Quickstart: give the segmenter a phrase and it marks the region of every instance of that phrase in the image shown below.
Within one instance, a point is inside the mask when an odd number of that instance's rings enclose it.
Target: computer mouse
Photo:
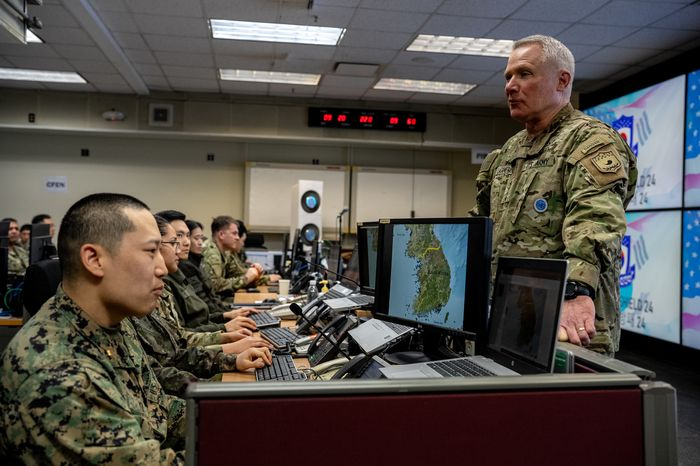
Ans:
[[[259,289],[255,288],[248,288],[247,287],[246,292],[251,293],[259,293],[260,291]]]

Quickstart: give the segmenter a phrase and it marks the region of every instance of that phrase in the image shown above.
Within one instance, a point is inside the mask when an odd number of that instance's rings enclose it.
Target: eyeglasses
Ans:
[[[177,240],[172,240],[170,241],[161,241],[161,245],[167,244],[174,248],[176,250],[180,249],[180,242]]]

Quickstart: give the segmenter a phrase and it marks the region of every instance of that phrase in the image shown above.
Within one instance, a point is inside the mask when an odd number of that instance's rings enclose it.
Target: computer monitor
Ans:
[[[0,222],[0,310],[4,309],[4,298],[7,290],[8,278],[8,265],[9,243],[9,228],[10,222],[6,221],[4,222]]]
[[[41,260],[48,259],[56,255],[56,249],[51,240],[50,231],[50,224],[38,223],[31,225],[29,260],[30,265],[35,263]]]
[[[357,224],[357,238],[359,269],[359,280],[362,294],[370,295],[374,296],[376,287],[377,264],[379,237],[379,222],[365,222]]]
[[[490,293],[492,220],[486,217],[471,218],[403,219],[379,220],[379,250],[376,288],[375,311],[385,319],[427,330],[431,334],[463,336],[475,338],[478,345],[487,339],[488,299]]]

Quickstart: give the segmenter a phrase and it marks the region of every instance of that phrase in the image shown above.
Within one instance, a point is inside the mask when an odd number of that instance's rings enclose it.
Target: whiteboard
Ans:
[[[322,213],[322,227],[324,231],[337,232],[336,217],[347,204],[350,172],[348,166],[330,165],[307,165],[276,163],[246,162],[244,220],[249,227],[257,231],[278,232],[289,231],[292,215],[292,189],[299,179],[324,181],[321,207]]]
[[[446,170],[422,170],[361,167],[352,167],[352,224],[390,218],[410,218],[413,210],[414,217],[449,217],[451,209],[451,191],[452,173]]]

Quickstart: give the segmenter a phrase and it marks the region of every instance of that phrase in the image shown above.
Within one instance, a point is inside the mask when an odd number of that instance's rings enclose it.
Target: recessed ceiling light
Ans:
[[[219,69],[220,79],[225,80],[255,82],[289,84],[308,85],[317,85],[321,77],[321,74],[292,73],[283,72],[248,70],[224,69]]]
[[[267,23],[211,19],[210,22],[213,38],[223,39],[257,41],[310,44],[315,45],[329,45],[333,46],[339,43],[345,32],[345,28],[322,27],[273,23]]]
[[[508,57],[511,51],[514,41],[510,40],[501,40],[482,38],[459,37],[451,36],[420,35],[408,46],[407,51],[412,51],[442,53],[474,55],[504,57]]]
[[[470,84],[432,81],[400,79],[383,78],[374,85],[374,89],[391,90],[415,92],[444,94],[457,95],[463,95],[477,86],[474,84]]]
[[[70,83],[78,83],[82,84],[86,83],[85,79],[77,73],[73,72],[46,71],[40,70],[9,68],[0,68],[0,80],[36,81],[43,82]]]

